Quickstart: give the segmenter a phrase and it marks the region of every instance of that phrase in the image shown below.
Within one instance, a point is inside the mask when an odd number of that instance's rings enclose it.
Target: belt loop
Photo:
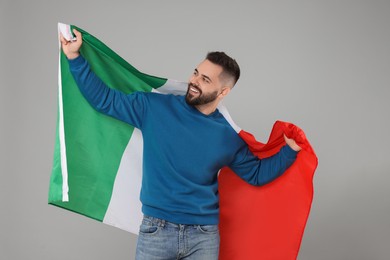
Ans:
[[[166,220],[162,219],[160,219],[159,226],[163,228],[165,225]]]

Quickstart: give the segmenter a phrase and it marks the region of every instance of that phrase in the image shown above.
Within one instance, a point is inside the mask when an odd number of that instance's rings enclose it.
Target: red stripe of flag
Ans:
[[[274,154],[285,144],[283,134],[285,133],[287,137],[292,138],[302,147],[293,165],[289,167],[283,175],[272,182],[260,187],[254,187],[244,182],[228,168],[222,169],[219,178],[220,208],[220,228],[221,242],[219,259],[226,260],[270,260],[274,259],[283,260],[296,259],[298,254],[304,230],[310,210],[313,196],[313,185],[312,180],[318,161],[315,153],[302,130],[293,124],[277,121],[272,130],[268,142],[264,144],[259,142],[249,133],[242,130],[239,134],[248,144],[252,152],[261,158],[265,158]]]

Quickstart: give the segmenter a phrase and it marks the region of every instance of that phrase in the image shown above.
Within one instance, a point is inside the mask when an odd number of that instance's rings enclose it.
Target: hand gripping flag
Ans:
[[[49,203],[133,233],[137,235],[142,216],[139,196],[142,176],[142,135],[139,130],[129,125],[95,111],[82,96],[69,70],[66,58],[60,49],[59,54],[59,86],[57,130],[52,173],[50,178]],[[221,236],[220,259],[238,260],[277,259],[296,259],[311,206],[313,194],[312,178],[317,165],[317,158],[302,130],[292,124],[278,121],[274,125],[268,142],[264,144],[257,142],[252,135],[242,130],[234,123],[226,108],[221,104],[218,108],[238,134],[246,141],[252,152],[262,158],[274,155],[284,144],[283,133],[296,140],[303,149],[292,166],[280,177],[274,181],[261,187],[255,187],[245,183],[228,168],[221,169],[219,176],[220,210],[220,232]],[[148,75],[137,70],[96,38],[78,27],[83,36],[82,55],[88,60],[93,71],[109,86],[128,94],[137,91],[168,93],[185,95],[187,87],[186,83]],[[59,23],[58,29],[68,40],[72,39],[71,29],[76,27]]]

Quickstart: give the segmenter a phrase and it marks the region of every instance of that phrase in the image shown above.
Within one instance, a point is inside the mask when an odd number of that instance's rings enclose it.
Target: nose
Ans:
[[[190,79],[190,83],[191,83],[196,86],[199,86],[199,79],[197,75],[192,75]]]

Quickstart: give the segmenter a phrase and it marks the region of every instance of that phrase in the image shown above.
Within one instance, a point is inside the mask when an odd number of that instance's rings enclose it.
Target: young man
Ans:
[[[82,43],[82,35],[75,29],[76,41],[70,42],[61,37],[62,48],[69,61],[70,69],[83,95],[95,109],[139,128],[144,136],[143,173],[142,187],[140,196],[144,218],[140,228],[137,246],[136,259],[199,259],[203,260],[218,259],[219,243],[218,221],[219,217],[219,205],[217,175],[221,167],[228,166],[243,179],[252,185],[262,185],[271,181],[278,177],[293,163],[300,148],[292,139],[285,138],[287,144],[274,156],[261,160],[252,154],[245,143],[237,134],[217,109],[219,102],[228,94],[239,78],[240,70],[237,62],[222,52],[210,52],[204,61],[197,66],[189,80],[187,94],[183,96],[166,95],[138,92],[127,95],[108,87],[91,71],[88,63],[79,53]]]

